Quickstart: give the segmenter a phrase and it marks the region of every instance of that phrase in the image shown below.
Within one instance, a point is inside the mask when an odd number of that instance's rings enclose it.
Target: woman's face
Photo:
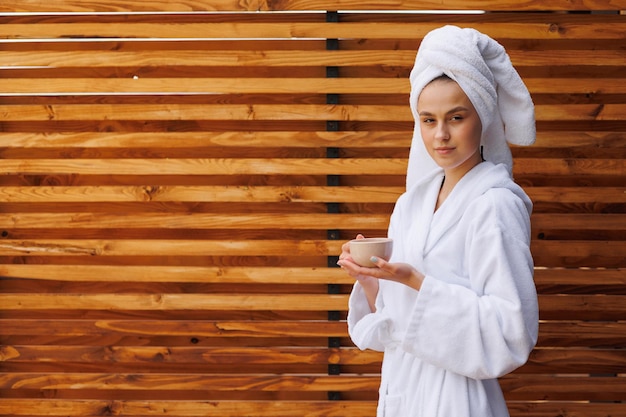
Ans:
[[[436,163],[446,171],[446,175],[455,174],[461,176],[482,161],[480,150],[480,143],[482,128],[481,122],[478,114],[468,97],[455,81],[445,78],[441,78],[433,81],[423,89],[418,99],[417,108],[419,116],[419,126],[426,150]]]

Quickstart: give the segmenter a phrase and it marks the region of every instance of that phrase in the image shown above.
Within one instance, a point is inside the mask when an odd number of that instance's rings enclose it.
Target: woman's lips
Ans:
[[[450,153],[455,149],[452,147],[437,147],[439,148],[435,148],[435,150],[438,154],[445,155]]]

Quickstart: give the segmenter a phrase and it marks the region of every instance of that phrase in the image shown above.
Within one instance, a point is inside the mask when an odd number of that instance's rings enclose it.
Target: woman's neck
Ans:
[[[436,205],[435,207],[435,211],[442,205],[451,193],[456,185],[463,177],[468,172],[476,166],[482,162],[482,159],[469,167],[469,169],[457,170],[448,170],[444,171],[444,176],[439,192]]]

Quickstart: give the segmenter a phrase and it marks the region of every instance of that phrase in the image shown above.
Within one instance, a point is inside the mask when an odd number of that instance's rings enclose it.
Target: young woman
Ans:
[[[420,46],[411,75],[411,107],[416,121],[407,177],[407,191],[399,198],[392,215],[388,235],[394,239],[394,251],[390,260],[374,259],[376,268],[360,267],[351,260],[349,243],[344,244],[339,263],[356,281],[350,298],[348,320],[350,336],[358,348],[384,351],[377,417],[505,417],[509,415],[497,378],[510,372],[525,363],[537,340],[538,320],[537,296],[533,280],[533,263],[529,248],[531,201],[511,177],[512,161],[507,142],[522,145],[533,144],[535,136],[534,107],[528,92],[501,45],[485,35],[472,29],[445,26],[428,34]]]

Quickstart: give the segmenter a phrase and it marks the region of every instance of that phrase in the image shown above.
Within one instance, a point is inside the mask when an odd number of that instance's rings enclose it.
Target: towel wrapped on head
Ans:
[[[504,47],[488,36],[470,28],[462,28],[448,25],[429,32],[424,38],[418,50],[414,66],[410,75],[411,90],[410,97],[410,106],[415,120],[415,124],[407,172],[407,189],[420,179],[434,170],[440,169],[428,154],[421,138],[417,108],[417,100],[423,88],[437,77],[445,75],[457,82],[469,98],[479,115],[482,125],[482,134],[481,143],[484,159],[497,164],[504,162],[512,173],[512,156],[508,144],[523,145],[530,145],[534,143],[536,134],[534,106],[527,88],[514,68]]]

